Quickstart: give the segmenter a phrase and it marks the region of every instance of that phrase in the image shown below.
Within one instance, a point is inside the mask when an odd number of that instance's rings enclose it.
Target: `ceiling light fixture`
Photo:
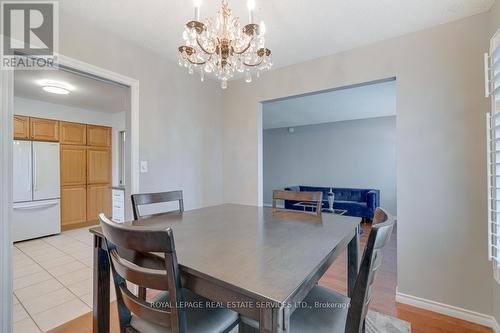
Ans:
[[[36,82],[41,86],[44,91],[55,94],[66,95],[68,94],[75,89],[73,86],[64,82],[57,81],[51,80],[40,80]]]
[[[179,54],[179,65],[188,68],[189,74],[193,74],[195,68],[199,68],[201,81],[204,81],[204,73],[214,73],[221,82],[222,89],[226,89],[228,80],[233,77],[235,72],[245,73],[245,82],[252,82],[252,70],[259,77],[260,71],[267,70],[272,67],[271,51],[265,47],[265,27],[263,22],[259,24],[254,23],[255,0],[248,0],[249,24],[241,27],[239,19],[233,15],[227,0],[222,0],[222,5],[215,19],[210,18],[204,21],[200,21],[200,12],[201,0],[194,0],[194,19],[186,23],[186,27],[183,33],[184,44],[178,48]]]
[[[53,86],[43,86],[42,89],[47,92],[55,94],[61,94],[65,95],[69,94],[69,90],[68,90],[64,88]]]

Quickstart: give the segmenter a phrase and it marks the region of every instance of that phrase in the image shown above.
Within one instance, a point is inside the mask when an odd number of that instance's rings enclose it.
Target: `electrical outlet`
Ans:
[[[143,173],[147,173],[148,171],[148,162],[146,161],[141,161],[140,164],[140,172]]]

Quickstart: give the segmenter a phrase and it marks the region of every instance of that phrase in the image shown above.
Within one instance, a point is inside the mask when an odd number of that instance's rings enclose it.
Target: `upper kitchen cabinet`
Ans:
[[[30,136],[32,140],[45,141],[59,141],[59,122],[55,120],[44,119],[36,118],[30,118]]]
[[[111,149],[109,148],[87,147],[87,184],[111,184],[112,180],[112,160]]]
[[[87,150],[85,146],[67,145],[60,145],[60,159],[61,181],[61,186],[76,185],[85,185],[87,181],[87,167],[86,158]]]
[[[101,126],[93,125],[87,125],[87,145],[91,146],[104,147],[111,147],[111,143],[112,137],[111,139],[112,132],[110,127]]]
[[[13,128],[14,132],[14,139],[22,140],[26,140],[30,138],[29,128],[29,117],[25,116],[21,116],[15,115],[14,118],[14,124]]]
[[[60,132],[60,143],[70,145],[86,145],[87,139],[86,140],[87,134],[86,125],[77,123],[65,122],[59,122]]]

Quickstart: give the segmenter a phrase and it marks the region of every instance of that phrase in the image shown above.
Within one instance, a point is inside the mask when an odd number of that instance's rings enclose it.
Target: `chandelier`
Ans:
[[[259,77],[261,71],[270,69],[272,65],[271,52],[265,45],[265,26],[263,22],[259,24],[254,23],[254,14],[255,4],[254,0],[248,0],[249,23],[242,27],[238,17],[233,16],[232,12],[228,5],[227,0],[222,0],[222,5],[215,19],[209,18],[204,21],[200,21],[200,10],[201,0],[194,0],[194,19],[188,22],[182,35],[185,44],[178,48],[179,54],[179,65],[187,68],[190,75],[199,70],[201,81],[204,81],[205,73],[214,73],[221,84],[222,89],[227,89],[227,81],[237,73],[244,73],[246,83],[252,81],[252,73]]]

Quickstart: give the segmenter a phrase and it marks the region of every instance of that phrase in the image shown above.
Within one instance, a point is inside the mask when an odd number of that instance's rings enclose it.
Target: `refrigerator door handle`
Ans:
[[[38,189],[38,185],[37,168],[37,156],[36,149],[33,149],[33,163],[32,161],[33,169],[33,190],[35,193]]]
[[[32,185],[33,179],[33,161],[30,154],[29,168],[29,172],[27,180],[28,191],[31,195],[31,199],[32,197],[32,191],[33,183]]]
[[[13,208],[15,210],[27,210],[44,208],[54,206],[59,204],[59,202],[57,201],[49,201],[51,202],[33,203],[21,205],[14,205]]]

